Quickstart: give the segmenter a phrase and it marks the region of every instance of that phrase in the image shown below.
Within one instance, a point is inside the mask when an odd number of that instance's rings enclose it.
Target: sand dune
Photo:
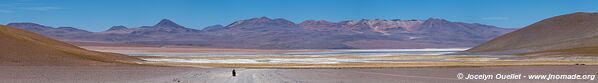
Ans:
[[[80,48],[76,46],[65,43],[52,39],[30,32],[6,26],[0,26],[0,65],[13,66],[21,65],[34,66],[64,66],[87,65],[114,65],[124,63],[133,63],[133,61],[137,61],[140,59],[133,58],[123,55],[114,53],[110,53],[91,51],[84,49]]]

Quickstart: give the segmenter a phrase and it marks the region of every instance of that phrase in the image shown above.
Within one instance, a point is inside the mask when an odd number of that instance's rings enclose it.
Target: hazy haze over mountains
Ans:
[[[131,28],[124,26],[115,26],[103,32],[90,32],[74,28],[62,27],[64,28],[55,28],[32,23],[9,23],[8,26],[17,27],[21,29],[28,30],[65,41],[90,42],[123,43],[161,45],[177,45],[207,47],[222,48],[245,48],[268,49],[347,49],[362,48],[373,49],[396,48],[442,48],[465,47],[471,47],[508,32],[512,30],[488,25],[473,23],[452,22],[442,19],[432,18],[424,20],[393,20],[373,19],[351,20],[336,22],[331,22],[323,20],[309,20],[299,23],[294,23],[285,19],[279,18],[273,19],[265,17],[260,17],[237,21],[225,26],[221,25],[215,25],[207,27],[202,30],[188,28],[181,26],[170,20],[164,19],[152,26],[143,26],[135,28]]]

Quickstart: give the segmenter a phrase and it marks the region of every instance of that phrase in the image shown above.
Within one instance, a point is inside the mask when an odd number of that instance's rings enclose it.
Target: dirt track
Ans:
[[[231,76],[231,69],[227,68],[212,68],[208,69],[196,68],[155,67],[82,67],[36,66],[0,66],[0,82],[3,83],[180,83],[274,83],[367,83],[480,83],[478,82],[509,83],[596,83],[596,80],[535,80],[465,80],[457,79],[456,76],[459,73],[488,74],[506,74],[510,73],[533,74],[591,74],[596,75],[598,72],[598,66],[523,66],[501,67],[476,67],[454,68],[393,68],[371,69],[236,69],[239,75],[235,77]]]

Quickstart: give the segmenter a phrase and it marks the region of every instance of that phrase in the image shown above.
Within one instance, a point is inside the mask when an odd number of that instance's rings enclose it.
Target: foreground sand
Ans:
[[[231,69],[223,68],[193,68],[171,67],[80,67],[58,66],[0,66],[0,83],[283,83],[287,82],[296,83],[477,83],[481,82],[500,83],[596,83],[596,80],[535,80],[461,80],[456,78],[457,73],[492,74],[509,74],[513,73],[520,74],[591,74],[596,75],[598,66],[519,66],[497,67],[470,67],[448,68],[433,67],[431,68],[379,68],[357,69],[261,69],[236,69],[239,73],[237,77],[232,77],[230,74]]]

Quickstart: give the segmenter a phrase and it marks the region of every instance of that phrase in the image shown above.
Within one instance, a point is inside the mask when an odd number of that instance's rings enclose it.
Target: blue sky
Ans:
[[[508,28],[520,28],[548,17],[577,12],[598,12],[598,0],[0,0],[0,23],[3,24],[14,22],[32,22],[55,27],[62,26],[70,26],[92,31],[102,31],[116,25],[123,25],[129,27],[137,27],[147,25],[153,25],[161,19],[168,18],[184,26],[191,28],[200,29],[204,27],[217,24],[226,25],[235,21],[257,17],[284,18],[292,21],[298,23],[304,20],[327,20],[335,22],[345,20],[368,19],[415,19],[440,18],[455,21],[473,23],[479,23]]]

